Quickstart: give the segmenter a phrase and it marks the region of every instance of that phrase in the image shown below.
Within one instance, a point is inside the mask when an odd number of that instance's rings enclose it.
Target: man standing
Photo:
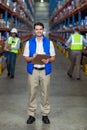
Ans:
[[[54,62],[55,60],[55,52],[53,44],[50,40],[43,35],[44,27],[44,25],[42,23],[38,22],[34,24],[34,28],[35,36],[29,40],[26,44],[23,55],[27,64],[28,79],[29,87],[30,88],[29,91],[30,92],[29,97],[30,95],[29,102],[28,113],[29,117],[27,121],[27,124],[32,124],[35,120],[36,105],[36,94],[38,85],[40,85],[41,95],[41,104],[40,104],[42,116],[42,120],[45,124],[49,124],[50,122],[49,118],[48,117],[49,112],[50,112],[49,95],[50,79],[50,75],[52,70],[51,66],[51,62]],[[36,58],[37,54],[44,54],[48,56],[48,58],[46,59],[43,58],[42,61],[43,64],[33,64],[32,61]]]
[[[74,32],[75,30],[74,34],[71,35],[65,45],[65,47],[66,47],[70,45],[70,51],[71,49],[70,54],[71,64],[67,74],[68,74],[69,77],[72,78],[73,71],[76,64],[76,76],[77,80],[80,80],[80,75],[81,77],[80,72],[80,65],[82,52],[84,45],[87,46],[87,41],[80,33],[79,35],[79,30],[80,29],[76,28],[75,28]]]

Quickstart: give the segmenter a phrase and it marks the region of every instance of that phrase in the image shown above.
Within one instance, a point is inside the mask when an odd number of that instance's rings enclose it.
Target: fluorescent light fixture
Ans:
[[[41,0],[41,3],[45,2],[43,1],[45,0]]]

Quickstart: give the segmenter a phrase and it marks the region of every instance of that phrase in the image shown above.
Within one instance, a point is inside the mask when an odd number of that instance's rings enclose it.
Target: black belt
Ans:
[[[44,68],[38,68],[34,67],[34,69],[39,70],[44,70],[46,68],[42,67]]]

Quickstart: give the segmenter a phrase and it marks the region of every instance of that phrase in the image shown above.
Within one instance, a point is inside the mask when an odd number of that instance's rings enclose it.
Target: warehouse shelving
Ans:
[[[0,3],[0,10],[2,10],[2,8],[4,13],[5,13],[5,17],[6,19],[5,20],[6,20],[6,23],[8,19],[7,19],[7,15],[11,15],[12,17],[14,17],[20,20],[21,22],[23,22],[29,25],[32,26],[29,22],[22,17],[17,12],[14,12],[13,11],[9,9],[9,7],[4,4]],[[5,12],[4,11],[5,11]],[[29,18],[30,18],[30,17]],[[30,20],[30,19],[29,20]]]
[[[77,26],[81,34],[85,36],[86,40],[87,38],[87,0],[82,1],[82,4],[80,0],[78,0],[79,2],[79,6],[75,6],[75,3],[73,3],[78,1],[72,0],[68,0],[60,9],[56,9],[56,11],[53,11],[51,10],[52,15],[50,15],[50,19],[49,21],[50,27],[50,31],[49,35],[50,39],[54,41],[54,44],[57,48],[58,49],[62,52],[65,52],[66,57],[68,57],[68,53],[69,49],[67,50],[64,49],[64,45],[69,37],[74,31],[73,29]],[[87,60],[87,48],[83,50],[83,55],[84,53],[86,57],[85,59],[84,66]]]
[[[5,4],[3,0],[1,1],[0,2],[0,39],[3,43],[3,40],[1,39],[5,39],[9,36],[11,28],[15,27],[17,28],[19,33],[19,37],[20,37],[22,42],[23,42],[29,39],[33,34],[32,30],[33,30],[34,13],[34,2],[31,0],[31,3],[29,0],[25,0],[25,2],[17,0],[12,0],[11,2],[11,6],[9,2],[9,6],[5,1]],[[18,11],[16,8],[15,12],[13,8],[14,8],[13,4],[16,3],[18,7]]]
[[[50,34],[50,39],[51,37],[54,41],[56,39],[60,41],[61,42],[60,38],[61,40],[62,38],[62,42],[65,43],[65,42],[70,35],[73,31],[73,28],[77,26],[79,29],[81,33],[85,34],[87,31],[87,19],[86,21],[86,25],[84,25],[83,26],[82,21],[87,15],[86,8],[87,10],[87,0],[82,4],[78,7],[71,8],[73,9],[68,12],[66,10],[64,13],[64,9],[65,10],[69,7],[67,6],[71,6],[72,2],[72,0],[70,0],[66,3],[65,3],[61,9],[57,9],[55,13],[54,12],[53,16],[50,17],[50,29],[51,33]],[[60,15],[61,12],[61,17]],[[56,17],[56,21],[55,19]]]
[[[51,18],[50,21],[51,22],[61,11],[69,5],[72,1],[73,0],[69,0],[71,1],[66,2],[62,8],[57,10]]]
[[[79,15],[78,18],[79,20],[80,20],[82,19],[79,19],[81,16],[80,15],[82,14],[80,14],[81,12],[82,11],[86,9],[87,9],[87,2],[84,3],[84,4],[70,12],[70,13],[65,15],[65,17],[60,18],[58,22],[54,22],[54,24],[52,24],[52,27],[55,26],[55,25],[60,23],[66,19],[67,19],[76,15],[77,13]],[[60,11],[58,12],[61,12],[61,8]],[[65,5],[64,7],[66,7]],[[62,9],[64,9],[63,7]],[[80,22],[81,22],[81,21],[78,21]],[[56,13],[56,15],[57,15],[57,14]],[[54,17],[53,16],[53,18],[54,18]]]

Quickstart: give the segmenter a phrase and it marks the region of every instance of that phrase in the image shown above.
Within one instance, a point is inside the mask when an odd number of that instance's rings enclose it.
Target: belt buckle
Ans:
[[[46,68],[36,68],[36,67],[33,69],[40,70],[44,70]]]

